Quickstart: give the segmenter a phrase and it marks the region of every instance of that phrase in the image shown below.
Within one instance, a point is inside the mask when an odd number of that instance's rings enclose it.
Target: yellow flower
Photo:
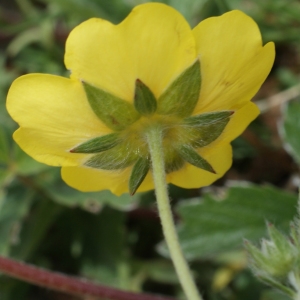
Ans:
[[[223,175],[231,167],[232,157],[231,141],[243,132],[246,127],[259,113],[258,108],[250,101],[268,75],[274,60],[274,43],[268,43],[263,48],[260,32],[255,22],[241,11],[232,11],[221,16],[206,19],[191,30],[188,24],[176,10],[163,4],[147,3],[136,7],[122,23],[115,25],[101,19],[91,19],[77,26],[71,33],[66,43],[65,64],[71,74],[70,79],[46,74],[31,74],[20,77],[11,86],[7,100],[7,108],[11,116],[19,123],[20,127],[14,134],[14,138],[23,150],[38,161],[54,166],[62,166],[62,177],[67,184],[82,191],[94,191],[108,189],[118,195],[128,191],[128,181],[134,167],[138,169],[137,160],[141,157],[142,163],[141,184],[137,191],[153,189],[152,177],[147,164],[142,164],[149,159],[142,133],[153,123],[158,124],[166,131],[164,144],[168,182],[186,188],[194,188],[208,185]],[[219,123],[194,132],[189,123],[200,115],[210,117],[212,112],[223,118],[212,119]],[[190,146],[200,155],[195,158],[203,158],[197,168],[191,157]],[[99,147],[99,140],[101,149],[91,149],[91,143]],[[187,93],[194,93],[190,101]],[[104,105],[97,106],[103,98]],[[204,135],[204,144],[200,141]]]

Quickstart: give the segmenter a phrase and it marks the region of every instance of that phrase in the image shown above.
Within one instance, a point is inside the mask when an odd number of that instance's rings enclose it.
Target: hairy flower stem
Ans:
[[[162,143],[163,139],[161,127],[152,127],[147,134],[147,141],[152,163],[152,170],[155,189],[159,213],[165,238],[173,262],[180,282],[188,300],[203,300],[197,289],[187,262],[184,257],[178,238],[171,210],[168,194],[166,180],[163,147]]]
[[[141,294],[119,290],[111,287],[99,285],[96,284],[83,279],[69,276],[59,273],[50,271],[8,258],[0,256],[0,272],[4,274],[24,281],[30,283],[56,291],[64,292],[64,293],[85,298],[89,296],[93,296],[97,299],[118,300],[176,300],[173,298],[147,294]]]

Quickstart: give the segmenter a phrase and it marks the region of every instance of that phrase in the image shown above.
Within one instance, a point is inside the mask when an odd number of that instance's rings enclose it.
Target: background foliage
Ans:
[[[64,45],[67,35],[74,26],[91,17],[101,17],[116,23],[120,22],[135,5],[150,1],[134,0],[1,0],[0,7],[0,254],[33,263],[46,268],[85,277],[104,284],[133,291],[144,291],[182,297],[181,292],[164,244],[153,192],[139,194],[134,197],[127,195],[117,197],[106,191],[95,193],[81,193],[68,187],[61,181],[59,169],[40,164],[29,157],[12,141],[12,133],[17,127],[5,110],[5,97],[11,82],[20,75],[32,72],[41,72],[68,76],[63,64]],[[282,300],[286,298],[255,280],[247,268],[247,261],[243,245],[243,238],[256,242],[266,235],[265,220],[272,222],[285,233],[296,211],[297,193],[299,182],[300,144],[300,85],[299,81],[300,65],[300,2],[281,0],[167,0],[162,1],[178,9],[193,26],[206,17],[217,15],[232,9],[241,9],[255,19],[261,29],[264,42],[275,41],[277,53],[274,67],[268,79],[255,99],[262,111],[261,116],[234,143],[234,165],[225,177],[206,189],[185,190],[171,186],[170,191],[183,248],[195,273],[199,285],[208,300]],[[1,275],[0,280],[0,300],[31,299],[72,299],[64,295],[47,291]]]

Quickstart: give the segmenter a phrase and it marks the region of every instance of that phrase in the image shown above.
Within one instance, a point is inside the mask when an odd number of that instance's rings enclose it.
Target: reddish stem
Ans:
[[[81,296],[93,296],[113,300],[174,300],[176,299],[162,296],[146,294],[141,294],[130,292],[128,292],[105,286],[95,284],[86,280],[64,275],[60,273],[50,271],[39,268],[32,265],[6,258],[0,256],[0,272],[13,277],[35,285],[41,286],[49,289],[66,293],[70,295]]]

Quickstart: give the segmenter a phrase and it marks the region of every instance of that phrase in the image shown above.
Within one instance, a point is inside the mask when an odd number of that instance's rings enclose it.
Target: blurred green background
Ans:
[[[85,277],[106,285],[133,291],[165,294],[180,298],[182,294],[164,244],[153,192],[117,197],[106,191],[95,193],[81,193],[65,185],[60,178],[60,170],[40,164],[26,155],[12,140],[12,133],[17,127],[6,112],[5,101],[8,88],[15,78],[25,73],[40,72],[68,76],[63,64],[64,43],[72,28],[88,18],[99,17],[117,23],[124,19],[135,5],[152,1],[126,0],[0,0],[0,254],[35,264],[49,269]],[[247,268],[247,261],[243,246],[244,237],[257,243],[266,234],[265,220],[273,222],[285,232],[296,211],[300,156],[300,81],[300,2],[291,0],[167,0],[161,1],[174,7],[184,15],[192,27],[205,18],[218,15],[233,9],[239,9],[250,15],[258,23],[265,43],[272,40],[276,43],[277,56],[272,72],[255,99],[262,110],[261,116],[234,143],[234,163],[230,171],[210,188],[186,190],[171,186],[170,192],[183,248],[194,272],[198,284],[207,300],[285,300],[285,297],[258,282]],[[52,292],[0,275],[0,300],[18,300],[77,299],[58,293]]]

